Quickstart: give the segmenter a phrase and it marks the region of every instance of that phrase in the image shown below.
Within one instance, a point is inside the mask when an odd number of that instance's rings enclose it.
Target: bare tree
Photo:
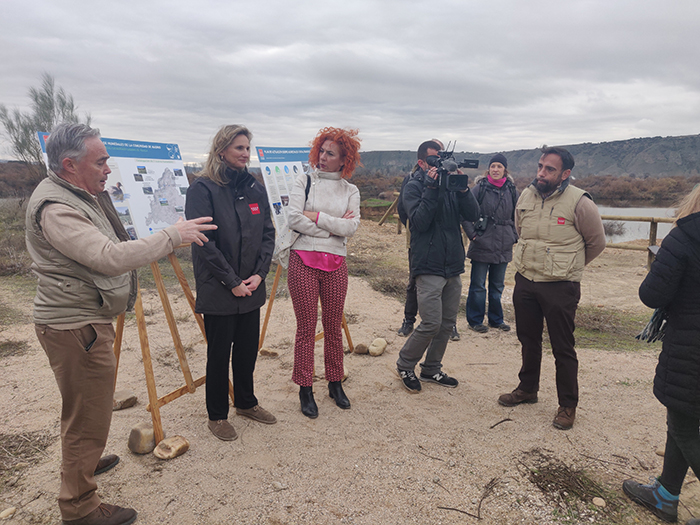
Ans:
[[[42,84],[40,88],[30,87],[28,95],[31,100],[29,112],[23,112],[18,109],[8,109],[4,104],[0,104],[0,119],[10,143],[12,154],[19,160],[27,164],[37,182],[46,176],[46,168],[44,164],[41,150],[37,137],[37,131],[50,131],[58,124],[64,122],[81,122],[72,96],[61,88],[56,89],[54,77],[48,73],[43,73],[42,78]],[[89,125],[92,117],[87,113],[83,122]]]

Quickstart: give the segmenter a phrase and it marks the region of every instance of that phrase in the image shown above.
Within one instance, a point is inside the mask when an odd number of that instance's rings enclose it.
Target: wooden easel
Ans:
[[[281,273],[282,266],[278,263],[272,288],[270,292],[270,296],[260,337],[258,351],[262,348],[266,332],[274,301],[275,296]],[[351,352],[354,351],[354,348],[345,316],[343,311],[342,320],[342,327],[345,333],[349,348]],[[322,331],[315,335],[315,341],[318,341],[324,337],[324,332]]]
[[[173,340],[174,345],[185,381],[185,385],[159,398],[157,394],[156,384],[147,333],[140,287],[137,294],[137,298],[134,306],[146,380],[149,402],[147,409],[151,414],[156,444],[160,442],[164,436],[159,408],[187,393],[193,393],[206,382],[206,375],[194,380],[188,364],[159,266],[156,260],[150,265]],[[202,316],[195,312],[195,299],[180,265],[175,255],[171,253],[168,257],[201,332],[206,342],[206,335]],[[124,325],[125,313],[121,313],[117,320],[114,348],[117,364],[117,372],[115,372],[115,386],[116,383]],[[229,395],[233,401],[233,387],[229,379]]]
[[[399,218],[398,214],[393,212],[396,212],[400,193],[395,191],[393,194],[395,198],[390,206],[381,218],[377,225],[381,225],[391,216],[397,219]],[[402,224],[400,220],[397,220],[397,234],[401,234],[402,228]]]

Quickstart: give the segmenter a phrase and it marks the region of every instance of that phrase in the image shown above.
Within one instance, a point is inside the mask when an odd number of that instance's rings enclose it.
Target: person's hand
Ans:
[[[305,216],[315,223],[317,222],[318,218],[318,212],[313,212],[305,210],[303,212],[304,216]]]
[[[247,279],[243,281],[249,291],[252,292],[256,290],[262,281],[262,277],[257,274],[254,274]]]
[[[231,290],[235,297],[241,297],[250,296],[252,295],[251,291],[248,288],[244,280],[241,284]]]
[[[350,219],[354,218],[354,214],[351,209],[345,212],[345,214],[341,217],[344,219]]]
[[[427,175],[432,179],[437,180],[438,176],[438,172],[436,167],[432,167],[428,170]]]
[[[202,247],[204,242],[208,242],[208,239],[202,231],[214,230],[218,228],[218,226],[214,224],[205,224],[210,222],[214,219],[211,217],[201,217],[189,220],[185,220],[181,217],[174,225],[177,229],[181,237],[182,243],[195,243]]]

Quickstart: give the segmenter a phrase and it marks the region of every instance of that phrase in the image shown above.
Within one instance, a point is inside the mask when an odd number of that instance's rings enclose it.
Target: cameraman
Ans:
[[[417,393],[422,389],[419,381],[430,382],[453,388],[458,385],[458,381],[442,372],[442,360],[450,334],[455,324],[461,295],[461,275],[464,271],[465,254],[460,227],[461,220],[476,221],[479,216],[479,204],[468,189],[461,191],[450,191],[445,188],[444,173],[439,177],[438,168],[428,166],[428,149],[439,150],[439,144],[429,140],[430,145],[421,144],[419,150],[418,169],[408,181],[402,193],[402,204],[407,214],[410,233],[410,262],[411,274],[416,280],[418,308],[422,322],[412,333],[401,350],[397,362],[397,370],[405,388],[412,393]],[[415,366],[425,354],[425,359],[421,365],[420,381],[415,374]]]
[[[407,227],[406,238],[409,257],[409,278],[406,290],[406,298],[404,312],[404,318],[401,326],[397,332],[400,337],[407,337],[413,330],[418,310],[416,291],[415,278],[410,272],[410,229],[408,226],[408,216],[403,204],[403,195],[406,184],[421,168],[420,162],[422,158],[424,163],[427,156],[437,156],[439,152],[445,149],[443,143],[437,139],[432,139],[422,143],[419,148],[417,154],[418,163],[413,168],[409,174],[403,180],[397,204],[397,210],[401,223]],[[456,334],[456,325],[453,331]],[[457,340],[460,338],[457,333]]]

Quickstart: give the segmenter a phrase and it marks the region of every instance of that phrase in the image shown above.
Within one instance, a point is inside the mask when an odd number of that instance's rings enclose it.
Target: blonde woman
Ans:
[[[683,200],[677,212],[677,219],[672,230],[664,239],[648,275],[640,286],[639,295],[642,302],[651,308],[664,308],[667,315],[667,324],[653,386],[654,395],[667,409],[667,437],[662,474],[646,485],[630,480],[623,482],[623,490],[632,500],[646,507],[663,520],[675,523],[681,488],[689,467],[700,478],[700,185],[696,185],[692,192]],[[700,519],[691,519],[687,524],[700,525]]]
[[[253,375],[257,356],[261,307],[266,301],[265,278],[268,272],[275,243],[275,234],[265,188],[247,171],[252,133],[241,125],[229,125],[221,128],[214,138],[205,167],[188,189],[186,201],[186,217],[211,216],[218,229],[208,235],[210,241],[203,246],[192,245],[193,268],[196,280],[196,312],[203,314],[207,339],[206,404],[209,418],[208,427],[217,438],[229,441],[237,438],[237,433],[228,420],[228,368],[232,368],[235,412],[265,424],[275,424],[276,418],[260,406],[254,394]]]

